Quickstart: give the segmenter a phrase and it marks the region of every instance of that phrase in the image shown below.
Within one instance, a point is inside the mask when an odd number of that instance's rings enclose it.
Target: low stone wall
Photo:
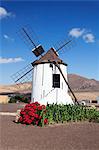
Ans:
[[[8,95],[0,95],[0,103],[4,103],[4,104],[8,103],[9,99]]]

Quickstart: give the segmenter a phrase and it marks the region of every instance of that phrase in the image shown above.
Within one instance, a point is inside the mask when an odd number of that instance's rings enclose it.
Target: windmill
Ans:
[[[27,84],[27,82],[26,80],[32,76],[32,83],[31,102],[33,102],[38,101],[39,103],[44,104],[46,105],[47,103],[52,104],[52,103],[63,104],[71,104],[78,103],[76,98],[72,90],[71,89],[67,80],[67,65],[64,61],[59,58],[58,52],[68,45],[73,41],[71,40],[65,41],[64,43],[60,45],[57,49],[51,48],[46,52],[44,50],[41,44],[36,44],[32,38],[30,33],[28,32],[27,28],[22,28],[22,33],[25,38],[25,39],[29,44],[30,46],[30,43],[32,47],[32,51],[35,56],[39,58],[12,76],[16,84],[21,83],[23,83],[20,81],[26,81]],[[72,95],[72,99],[68,92],[68,89]]]

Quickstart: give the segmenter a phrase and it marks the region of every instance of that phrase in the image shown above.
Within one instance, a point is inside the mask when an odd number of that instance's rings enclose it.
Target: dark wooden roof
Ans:
[[[34,65],[46,63],[58,61],[57,62],[60,64],[68,65],[62,61],[58,56],[57,52],[52,48],[48,51],[47,52],[47,53],[43,55],[40,59],[33,62],[32,64],[34,67]]]

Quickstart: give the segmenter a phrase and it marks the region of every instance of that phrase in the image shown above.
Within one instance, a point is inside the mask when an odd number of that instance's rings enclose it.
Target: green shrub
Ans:
[[[85,106],[77,105],[63,105],[51,104],[47,104],[47,106],[41,105],[37,102],[29,104],[28,104],[23,108],[22,108],[20,112],[20,116],[18,122],[18,123],[27,124],[27,125],[31,124],[39,126],[43,126],[49,124],[58,123],[71,122],[84,121],[95,122],[99,122],[99,111],[97,109],[93,108],[89,108]],[[19,99],[19,97],[15,98],[18,99]]]
[[[46,107],[47,112],[46,114],[49,121],[49,123],[54,123],[52,122],[57,123],[62,122],[62,123],[64,122],[75,121],[73,122],[78,121],[86,121],[84,120],[90,121],[99,122],[99,111],[96,111],[98,110],[91,108],[93,109],[88,109],[87,107],[78,105],[61,105],[53,104],[49,105],[49,103]]]
[[[30,103],[30,101],[26,96],[22,95],[14,95],[16,96],[12,96],[9,101],[9,103],[15,103],[19,102]]]

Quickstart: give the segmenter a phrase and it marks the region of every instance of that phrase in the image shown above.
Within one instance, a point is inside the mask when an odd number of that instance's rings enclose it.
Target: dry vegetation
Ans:
[[[99,92],[74,92],[78,100],[87,100],[85,99],[90,100],[97,100],[95,99],[99,96]]]

